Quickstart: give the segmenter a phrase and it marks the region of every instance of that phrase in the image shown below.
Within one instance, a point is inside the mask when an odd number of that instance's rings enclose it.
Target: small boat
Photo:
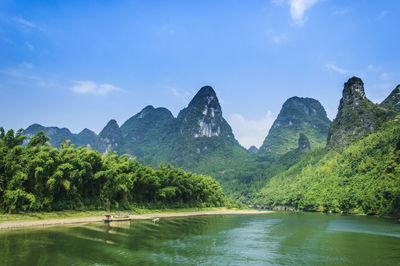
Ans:
[[[153,221],[153,223],[159,222],[159,218],[155,218],[151,220]]]
[[[106,214],[105,217],[106,217],[104,221],[106,222],[123,221],[128,221],[130,220],[129,215],[118,215],[110,214]]]

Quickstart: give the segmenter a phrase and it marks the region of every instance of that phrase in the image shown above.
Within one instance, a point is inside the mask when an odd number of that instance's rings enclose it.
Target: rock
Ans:
[[[298,147],[298,151],[307,151],[311,150],[311,147],[308,139],[307,136],[302,133],[299,134]]]

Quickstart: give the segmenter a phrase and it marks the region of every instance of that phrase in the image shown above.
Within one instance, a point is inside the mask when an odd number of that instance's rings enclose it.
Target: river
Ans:
[[[160,219],[157,223],[147,220],[113,223],[109,225],[102,223],[95,223],[0,231],[0,265],[174,265],[345,265],[400,265],[400,222],[373,217],[311,213],[300,213],[278,212],[273,214],[200,216]]]

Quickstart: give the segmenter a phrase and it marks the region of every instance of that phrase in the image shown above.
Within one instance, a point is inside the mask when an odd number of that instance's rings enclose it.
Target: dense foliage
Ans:
[[[5,212],[34,211],[44,211],[68,209],[95,209],[128,208],[137,205],[167,207],[221,206],[225,200],[225,196],[221,186],[211,177],[195,174],[164,164],[154,169],[149,166],[144,166],[126,155],[120,156],[114,153],[101,154],[97,151],[82,147],[76,148],[65,141],[61,146],[60,150],[51,147],[48,143],[49,138],[39,131],[26,145],[22,146],[26,136],[22,135],[22,130],[15,133],[12,129],[6,132],[0,127],[0,211]]]
[[[282,155],[292,150],[297,148],[299,134],[302,133],[308,136],[312,149],[323,147],[326,145],[326,140],[329,128],[331,123],[326,114],[326,112],[322,105],[316,99],[309,98],[291,97],[283,105],[281,110],[277,118],[272,126],[259,151],[262,153],[270,153],[274,155]]]
[[[258,196],[258,203],[271,206],[284,205],[304,210],[338,212],[375,214],[400,216],[400,126],[397,119],[384,125],[382,129],[352,144],[340,152],[332,150],[321,149],[309,152],[301,161],[286,171],[272,178]]]

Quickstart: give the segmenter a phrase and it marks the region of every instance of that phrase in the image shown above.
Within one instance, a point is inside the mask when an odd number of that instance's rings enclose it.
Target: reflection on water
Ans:
[[[1,265],[114,265],[173,264],[192,265],[196,264],[221,265],[233,264],[238,265],[341,265],[400,265],[400,224],[396,222],[372,217],[344,216],[339,215],[274,213],[276,214],[199,216],[174,218],[163,218],[157,223],[148,220],[99,223],[41,228],[34,228],[0,232],[0,249]]]

